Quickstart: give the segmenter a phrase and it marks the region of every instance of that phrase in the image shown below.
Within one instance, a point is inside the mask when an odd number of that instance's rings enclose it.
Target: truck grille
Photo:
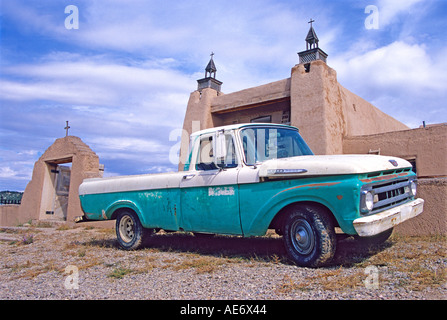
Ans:
[[[410,180],[406,179],[405,180],[401,180],[385,183],[376,184],[371,187],[374,193],[374,204],[373,209],[370,213],[374,213],[388,209],[410,200],[413,196],[410,189],[409,184]]]

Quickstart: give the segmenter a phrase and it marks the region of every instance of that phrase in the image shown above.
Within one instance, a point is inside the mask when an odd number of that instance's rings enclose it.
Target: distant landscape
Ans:
[[[23,192],[11,191],[1,191],[0,194],[0,203],[1,205],[6,204],[20,204],[23,194]]]

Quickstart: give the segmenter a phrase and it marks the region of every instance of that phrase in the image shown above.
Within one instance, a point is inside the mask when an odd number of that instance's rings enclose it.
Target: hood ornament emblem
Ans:
[[[296,174],[305,173],[308,171],[305,169],[269,169],[267,170],[268,174]]]
[[[398,165],[397,161],[395,160],[387,160],[395,167],[399,166]]]

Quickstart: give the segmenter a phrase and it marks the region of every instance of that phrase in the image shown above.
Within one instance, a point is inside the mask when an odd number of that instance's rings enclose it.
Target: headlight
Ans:
[[[361,211],[364,213],[368,213],[373,210],[374,204],[374,195],[372,191],[368,191],[364,190],[366,191],[362,191],[361,204]]]
[[[417,185],[415,180],[411,180],[409,185],[410,187],[410,191],[413,196],[416,196],[417,189]]]
[[[365,206],[370,212],[373,208],[374,204],[374,197],[372,192],[367,192],[365,196]]]

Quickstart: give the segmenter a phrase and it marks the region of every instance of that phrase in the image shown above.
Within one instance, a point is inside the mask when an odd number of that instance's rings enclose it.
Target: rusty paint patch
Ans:
[[[377,177],[366,179],[361,179],[360,181],[364,183],[368,183],[380,181],[392,179],[404,176],[406,176],[410,173],[406,172],[404,172],[404,173],[388,175],[385,175]]]
[[[324,187],[336,185],[342,183],[340,182],[334,182],[332,183],[324,183],[314,184],[310,184],[299,186],[294,187],[283,190],[278,193],[273,197],[275,197],[280,194],[284,192],[289,191],[295,189],[304,188],[317,189],[321,187]]]
[[[337,195],[337,199],[340,200],[344,199],[343,198],[343,196],[341,195]]]
[[[365,183],[367,183],[386,180],[397,178],[399,176],[394,174],[395,175],[386,175],[378,177],[367,179],[362,179],[361,181]]]

